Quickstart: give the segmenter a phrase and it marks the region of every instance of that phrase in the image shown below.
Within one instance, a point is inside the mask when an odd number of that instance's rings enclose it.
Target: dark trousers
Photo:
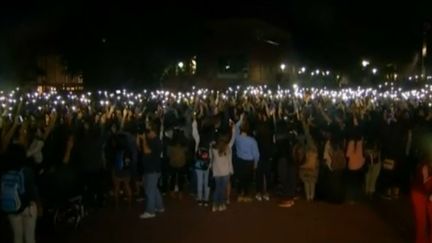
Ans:
[[[346,178],[347,186],[346,195],[348,200],[353,201],[357,201],[361,199],[362,197],[362,187],[363,183],[364,173],[362,169],[358,170],[349,170],[348,169]]]
[[[238,169],[237,173],[239,182],[238,193],[243,195],[246,196],[248,195],[251,184],[253,178],[253,174],[254,162],[240,159],[238,159]]]
[[[285,200],[291,200],[295,197],[297,184],[297,180],[298,170],[297,165],[296,167],[294,163],[290,163],[286,158],[280,158],[278,162],[278,174],[279,180],[281,187],[280,196]]]
[[[167,193],[169,190],[170,168],[169,163],[168,165],[168,160],[164,158],[162,161],[162,167],[160,185],[159,184],[161,193]]]
[[[259,193],[264,194],[262,193],[267,193],[269,188],[270,188],[271,178],[271,161],[268,159],[263,159],[258,163],[258,167],[256,173],[256,192]]]
[[[343,185],[345,185],[344,176],[344,171],[341,170],[337,171],[330,171],[327,166],[326,168],[325,166],[323,173],[322,180],[323,188],[323,196],[326,201],[333,203],[341,203],[344,201],[345,197],[345,189]]]
[[[187,174],[187,170],[186,165],[185,167],[179,168],[172,168],[170,169],[169,188],[170,191],[174,191],[175,189],[176,184],[179,192],[182,192],[184,188],[184,185],[186,181]]]
[[[104,175],[102,170],[96,170],[94,171],[89,171],[85,172],[82,174],[84,182],[84,199],[85,203],[89,206],[98,207],[102,206],[104,199]]]

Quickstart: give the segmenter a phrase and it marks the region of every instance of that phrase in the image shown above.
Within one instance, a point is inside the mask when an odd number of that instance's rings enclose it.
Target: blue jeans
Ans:
[[[146,197],[145,212],[153,214],[157,210],[165,209],[164,208],[161,195],[157,185],[158,185],[158,181],[160,176],[160,173],[148,173],[143,175],[143,180],[145,192]]]
[[[226,200],[225,198],[227,185],[228,183],[229,176],[217,176],[219,177],[215,177],[215,189],[214,194],[213,201],[215,205],[219,205],[224,204]]]
[[[197,200],[200,201],[208,201],[209,199],[210,190],[208,184],[209,170],[202,170],[196,169],[195,172],[196,172],[197,186]]]

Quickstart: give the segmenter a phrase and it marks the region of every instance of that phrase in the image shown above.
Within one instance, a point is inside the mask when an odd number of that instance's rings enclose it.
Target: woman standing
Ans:
[[[432,242],[432,154],[430,150],[426,159],[423,163],[418,166],[414,181],[411,188],[411,199],[413,206],[415,219],[416,233],[416,243],[423,243]]]
[[[314,141],[310,133],[309,124],[306,124],[306,121],[302,120],[303,129],[305,134],[306,139],[305,158],[305,162],[300,168],[300,177],[303,182],[307,201],[313,201],[315,197],[315,189],[318,177],[318,151]]]
[[[147,219],[156,217],[156,213],[163,213],[165,210],[162,197],[158,187],[158,183],[160,176],[162,163],[160,155],[161,155],[162,149],[161,143],[159,138],[157,129],[156,124],[151,124],[144,134],[139,136],[140,143],[142,147],[143,155],[142,167],[144,172],[143,177],[144,189],[146,198],[145,207],[145,212],[139,216],[142,219]]]
[[[366,161],[368,168],[365,177],[365,192],[367,196],[372,197],[374,194],[376,190],[376,183],[381,170],[382,165],[381,160],[381,154],[378,148],[378,146],[376,142],[374,142],[371,146],[367,146],[366,151],[365,149]]]
[[[215,190],[213,198],[213,204],[212,211],[223,211],[227,209],[225,204],[227,201],[226,194],[226,190],[230,175],[234,174],[233,173],[232,156],[232,147],[234,143],[235,137],[235,126],[232,126],[232,131],[231,138],[229,141],[226,136],[220,136],[217,140],[215,146],[211,148],[210,157],[211,157],[212,169],[215,180]]]
[[[23,242],[30,243],[35,243],[35,232],[38,213],[37,207],[38,197],[34,176],[32,170],[24,165],[26,160],[24,147],[17,144],[10,145],[6,154],[6,160],[5,173],[2,174],[1,179],[1,208],[8,216],[13,231],[15,243]]]
[[[208,148],[210,144],[200,144],[200,139],[197,122],[194,117],[192,124],[192,135],[195,141],[195,146],[194,151],[196,155],[195,163],[194,167],[195,167],[196,180],[197,184],[197,200],[199,206],[208,206],[208,202],[210,193],[209,182],[209,170],[210,166],[209,150]]]

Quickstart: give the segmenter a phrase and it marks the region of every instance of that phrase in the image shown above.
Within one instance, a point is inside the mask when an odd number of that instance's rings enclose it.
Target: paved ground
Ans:
[[[288,209],[277,208],[275,201],[260,203],[256,202],[248,204],[233,203],[226,212],[218,213],[211,213],[208,208],[201,208],[195,205],[191,199],[183,199],[182,201],[172,200],[166,200],[166,212],[157,218],[148,220],[140,220],[138,216],[142,210],[142,205],[137,204],[133,209],[122,208],[118,209],[108,208],[94,213],[83,221],[81,227],[75,232],[56,234],[43,235],[39,242],[95,243],[99,242],[110,243],[122,242],[133,243],[138,242],[177,243],[220,243],[267,242],[271,243],[286,242],[299,242],[360,243],[411,242],[412,224],[406,203],[402,201],[396,202],[379,202],[371,204],[333,205],[321,202],[310,203],[300,200],[295,207]]]

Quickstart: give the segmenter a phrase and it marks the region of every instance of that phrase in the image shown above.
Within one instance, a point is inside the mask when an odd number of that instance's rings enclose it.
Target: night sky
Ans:
[[[48,52],[59,53],[68,58],[71,69],[84,70],[90,79],[99,80],[104,78],[149,79],[154,78],[151,70],[158,64],[162,64],[168,60],[192,53],[204,34],[201,25],[210,20],[232,18],[255,18],[266,21],[287,31],[291,35],[293,48],[300,61],[337,68],[344,68],[359,62],[363,56],[384,63],[388,62],[409,63],[420,48],[424,23],[432,20],[432,4],[427,2],[405,1],[401,3],[392,2],[387,4],[365,1],[354,3],[347,1],[341,4],[328,4],[317,1],[303,0],[305,1],[245,1],[241,2],[227,1],[212,1],[198,4],[188,3],[172,3],[164,2],[166,6],[150,4],[139,5],[122,2],[118,5],[81,3],[77,1],[34,3],[2,8],[0,18],[0,78],[11,79],[22,70],[30,68],[33,58],[39,54]]]

